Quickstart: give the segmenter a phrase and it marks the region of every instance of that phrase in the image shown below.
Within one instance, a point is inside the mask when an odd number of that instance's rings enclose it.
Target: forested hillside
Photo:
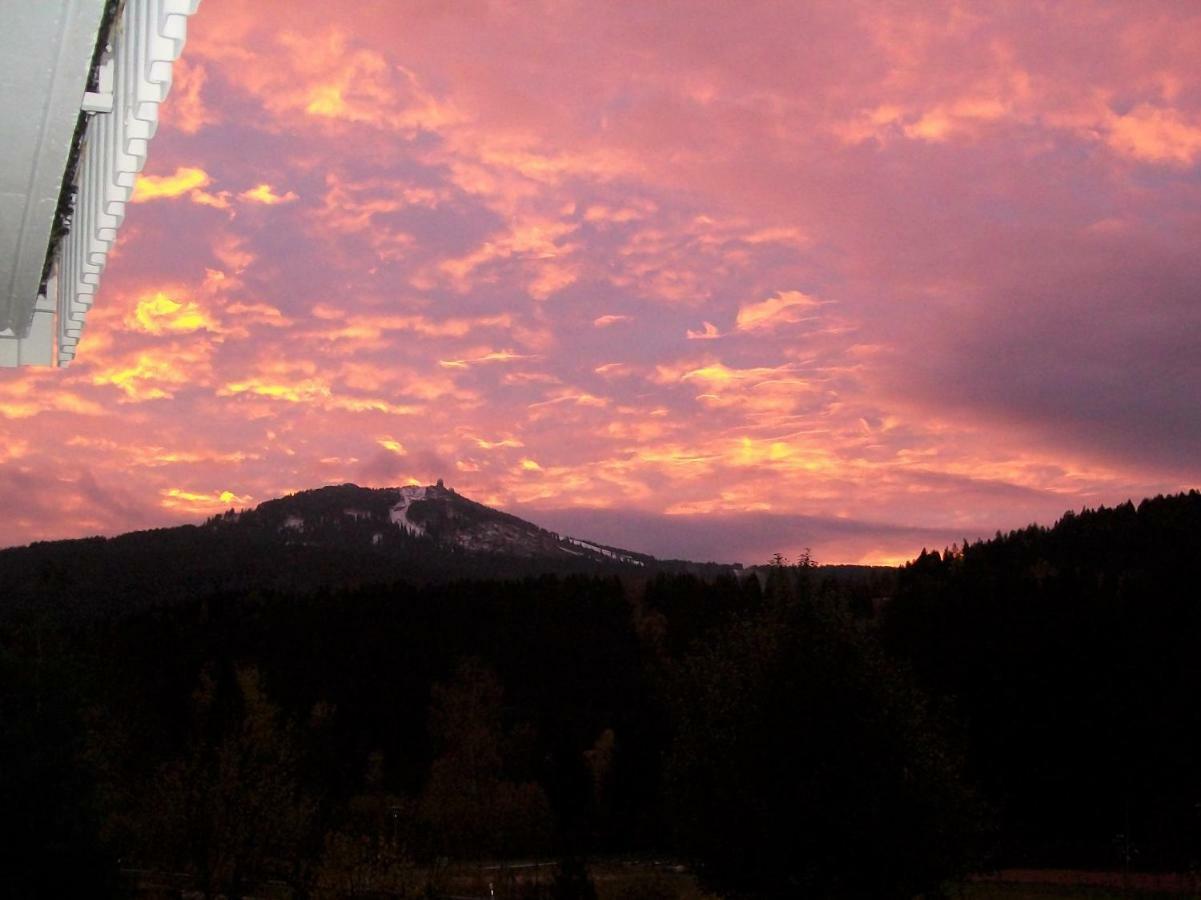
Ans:
[[[121,895],[156,872],[215,895],[240,896],[274,884],[285,896],[446,895],[441,873],[453,861],[558,859],[561,877],[537,889],[514,882],[498,897],[592,897],[580,860],[602,856],[651,856],[684,860],[719,897],[913,897],[985,868],[1028,865],[1189,870],[1198,860],[1201,730],[1200,617],[1191,562],[1201,550],[1201,496],[1195,493],[1067,516],[1052,528],[1034,527],[943,553],[925,553],[896,574],[782,565],[706,579],[692,574],[546,576],[516,580],[365,584],[311,591],[225,590],[80,614],[44,582],[45,605],[8,608],[0,619],[0,809],[9,837],[0,844],[17,896]]]
[[[1195,492],[1067,515],[1051,528],[1034,526],[945,553],[925,553],[901,570],[898,592],[882,619],[886,647],[914,670],[930,695],[949,701],[967,733],[972,775],[998,808],[1001,858],[1011,863],[1113,867],[1127,864],[1190,869],[1201,863],[1201,615],[1201,587],[1195,562],[1201,558],[1201,494]]]
[[[439,484],[375,489],[346,484],[299,492],[240,511],[230,510],[203,523],[103,537],[46,542],[0,550],[0,617],[18,608],[44,609],[48,604],[71,609],[74,615],[104,616],[226,592],[269,591],[307,595],[316,591],[403,581],[412,584],[441,583],[463,578],[517,578],[547,574],[623,574],[644,577],[659,572],[692,572],[712,576],[739,566],[660,559],[560,535],[471,500]]]
[[[756,577],[661,575],[637,583],[583,576],[419,586],[399,584],[306,594],[227,593],[108,615],[76,618],[61,607],[9,614],[3,625],[0,805],[20,828],[5,846],[9,869],[61,892],[109,878],[115,890],[127,889],[132,872],[183,872],[200,888],[235,894],[272,879],[332,897],[334,883],[409,885],[438,860],[533,857],[570,860],[597,854],[668,854],[699,861],[712,885],[772,889],[799,879],[818,888],[848,881],[878,897],[882,879],[912,889],[963,869],[967,848],[954,841],[933,861],[913,843],[933,846],[944,820],[976,815],[973,796],[941,753],[940,733],[911,689],[901,689],[887,662],[848,615],[853,589],[812,569],[777,568],[763,591]],[[861,867],[864,850],[830,861],[803,854],[804,872],[791,867],[814,829],[828,832],[827,846],[866,839],[892,867]],[[909,821],[910,803],[938,785],[924,826]],[[741,839],[712,844],[721,823],[737,821]],[[798,804],[810,811],[806,833],[795,828]],[[810,754],[794,759],[797,735],[805,735]],[[886,754],[889,766],[874,773],[868,761]],[[77,864],[55,865],[64,852]]]

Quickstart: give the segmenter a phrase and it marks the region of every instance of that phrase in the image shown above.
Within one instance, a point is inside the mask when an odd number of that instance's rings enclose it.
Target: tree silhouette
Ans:
[[[673,712],[677,730],[671,753],[667,790],[681,844],[698,861],[703,878],[725,897],[767,898],[788,896],[911,897],[969,869],[981,823],[978,804],[965,782],[960,764],[919,694],[872,647],[851,630],[803,605],[734,627],[685,662],[677,683]]]
[[[194,735],[186,755],[162,768],[147,819],[161,830],[152,839],[166,843],[179,862],[195,873],[197,884],[208,896],[237,896],[258,878],[286,873],[313,815],[313,803],[302,794],[297,780],[301,754],[295,731],[265,695],[257,669],[237,668],[226,691],[207,670],[194,694]]]
[[[541,788],[533,782],[516,783],[503,778],[502,745],[505,737],[501,717],[503,690],[494,673],[476,660],[461,663],[452,682],[433,686],[429,728],[438,753],[432,764],[428,781],[420,802],[421,816],[429,823],[440,851],[459,858],[537,852],[546,848],[552,828],[549,804]]]

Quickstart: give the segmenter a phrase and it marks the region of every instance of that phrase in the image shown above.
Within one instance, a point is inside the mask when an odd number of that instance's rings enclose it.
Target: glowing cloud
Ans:
[[[214,110],[205,102],[203,97],[207,75],[205,68],[200,64],[190,62],[189,57],[185,56],[177,60],[172,71],[172,86],[168,102],[164,105],[163,121],[187,134],[195,134],[203,128],[219,123],[220,119]]]
[[[819,301],[798,291],[783,291],[762,301],[741,306],[736,316],[736,328],[741,331],[767,330],[786,324],[792,324],[808,318],[811,311],[819,305]]]
[[[144,202],[159,199],[169,199],[184,196],[193,197],[206,195],[200,190],[209,185],[213,179],[203,169],[191,166],[179,166],[173,174],[163,176],[139,175],[135,186],[132,202]]]
[[[174,300],[164,292],[160,291],[139,301],[134,309],[125,319],[126,326],[151,334],[188,333],[202,330],[216,332],[220,330],[216,322],[193,300]]]
[[[597,317],[592,321],[595,328],[604,328],[624,322],[632,321],[632,317],[627,315],[609,314]]]
[[[98,366],[91,375],[91,383],[98,386],[113,386],[124,394],[124,400],[137,403],[170,398],[186,385],[203,383],[207,377],[208,362],[207,346],[200,346],[193,348],[165,347],[142,351],[120,358],[105,366]]]
[[[299,196],[290,190],[281,195],[276,193],[268,183],[261,183],[256,186],[239,194],[240,199],[265,205],[276,205],[296,200]]]
[[[62,412],[78,415],[99,416],[105,414],[106,410],[103,405],[68,391],[61,391],[54,394],[43,396],[22,395],[9,392],[0,399],[0,417],[7,419],[24,419],[47,413]],[[28,451],[29,446],[28,442],[22,442],[22,456]]]
[[[313,378],[290,381],[259,377],[253,377],[245,380],[227,383],[219,389],[218,396],[235,396],[241,394],[247,394],[294,403],[309,402],[331,397],[330,386],[321,379]]]
[[[224,490],[205,493],[176,488],[167,488],[160,491],[161,503],[164,508],[192,513],[209,513],[235,507],[243,507],[251,503],[254,498],[250,495],[240,495],[228,490]]]
[[[1148,104],[1140,104],[1125,115],[1115,116],[1110,121],[1107,142],[1117,152],[1142,161],[1187,166],[1193,163],[1201,152],[1201,122],[1191,123],[1176,109],[1154,107]]]
[[[503,448],[519,448],[524,446],[523,442],[514,438],[506,438],[495,441],[490,441],[480,438],[475,438],[475,445],[482,449],[489,450]]]
[[[529,355],[519,354],[509,350],[488,352],[471,358],[447,360],[439,360],[439,365],[444,368],[465,369],[478,364],[511,362],[517,360],[526,360],[536,358]]]
[[[605,378],[613,378],[631,375],[634,371],[633,367],[627,364],[614,362],[600,365],[594,368],[594,373]]]
[[[702,323],[704,328],[700,331],[689,330],[685,333],[688,340],[708,340],[720,338],[722,335],[712,323],[706,321]]]

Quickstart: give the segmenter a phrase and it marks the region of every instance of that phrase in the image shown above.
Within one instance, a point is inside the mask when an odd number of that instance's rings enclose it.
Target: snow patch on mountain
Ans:
[[[422,524],[409,520],[408,511],[411,504],[416,501],[425,500],[427,496],[427,488],[423,486],[408,485],[399,489],[400,499],[389,511],[390,521],[409,534],[415,536],[424,536],[425,528]]]
[[[564,539],[569,543],[600,555],[614,560],[620,562],[643,566],[643,562],[627,555],[618,553],[603,547],[578,539],[568,537]]]

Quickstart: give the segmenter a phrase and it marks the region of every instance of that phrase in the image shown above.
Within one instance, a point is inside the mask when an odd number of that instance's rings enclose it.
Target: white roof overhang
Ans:
[[[171,65],[185,46],[187,17],[196,11],[200,0],[127,0],[120,4],[97,0],[0,0],[0,98],[4,111],[0,118],[0,366],[67,364],[73,357],[106,260],[157,126],[159,106],[171,86]]]

